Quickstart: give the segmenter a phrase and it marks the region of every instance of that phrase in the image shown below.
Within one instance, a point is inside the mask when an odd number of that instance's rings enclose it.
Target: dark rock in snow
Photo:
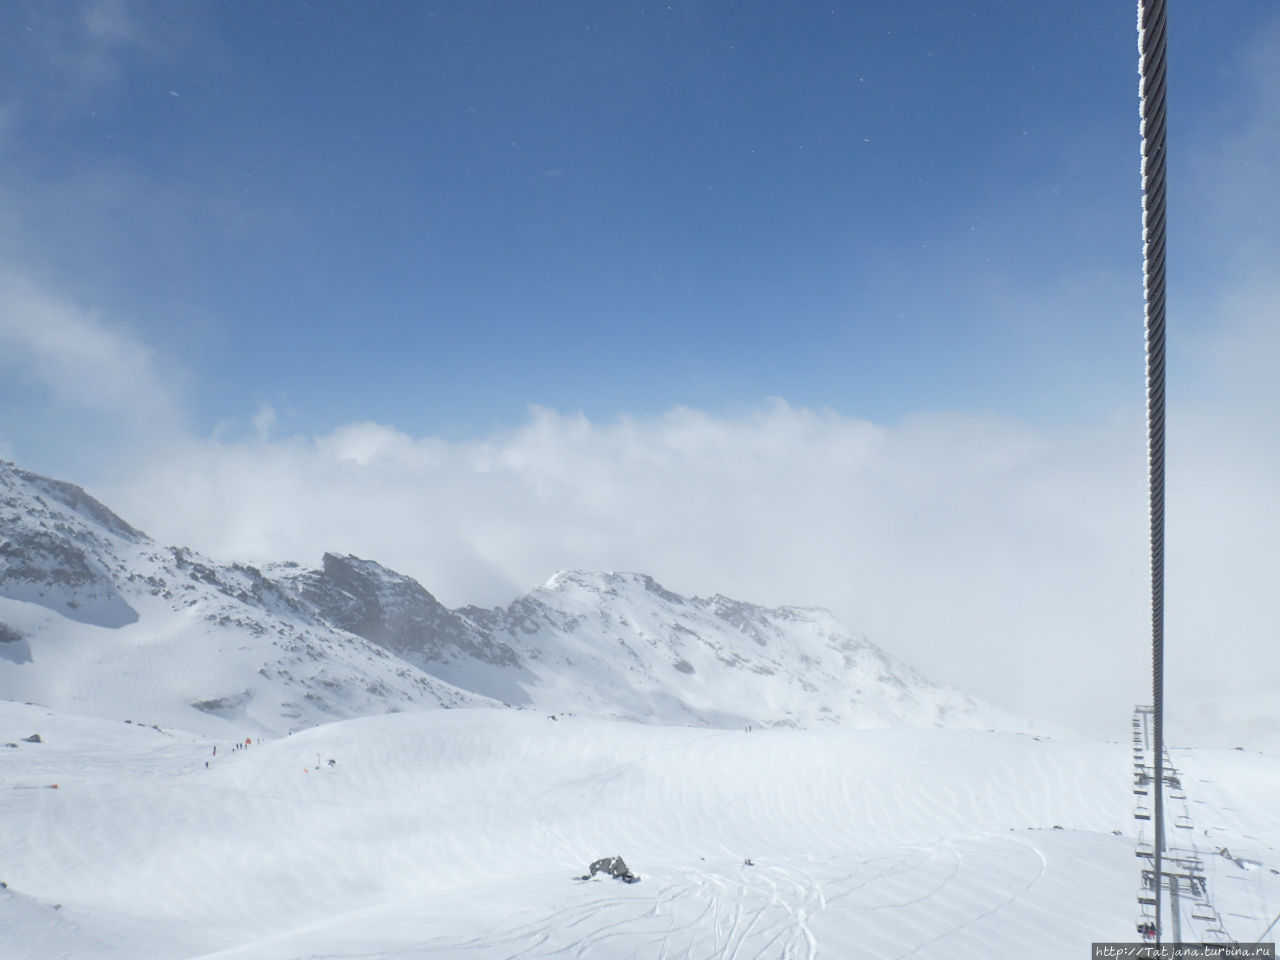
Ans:
[[[425,662],[442,661],[461,655],[496,667],[519,665],[513,650],[458,614],[444,607],[416,581],[367,559],[325,553],[321,571],[305,571],[288,579],[297,596],[328,622],[379,645],[396,654]]]
[[[639,882],[640,878],[632,873],[620,856],[600,858],[591,863],[589,868],[590,874],[577,878],[584,880],[590,879],[598,873],[603,873],[627,883]]]
[[[32,662],[31,649],[27,639],[20,633],[4,623],[0,622],[0,659],[5,659],[20,665]]]

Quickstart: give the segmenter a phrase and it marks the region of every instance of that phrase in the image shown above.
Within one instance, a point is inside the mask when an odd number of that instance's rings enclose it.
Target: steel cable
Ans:
[[[1162,856],[1164,848],[1163,795],[1164,791],[1163,686],[1165,502],[1165,263],[1166,229],[1166,83],[1167,23],[1165,0],[1138,0],[1144,266],[1150,544],[1152,677],[1154,739],[1155,823],[1154,859],[1157,945],[1161,942]]]

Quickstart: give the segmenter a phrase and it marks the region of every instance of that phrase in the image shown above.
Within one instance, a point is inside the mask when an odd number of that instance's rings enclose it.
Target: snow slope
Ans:
[[[705,730],[495,710],[433,711],[336,722],[241,750],[190,735],[0,702],[0,757],[0,880],[0,957],[264,960],[307,957],[418,960],[445,958],[640,957],[694,958],[1083,956],[1091,940],[1132,940],[1137,875],[1126,747],[959,730]],[[1201,820],[1238,860],[1212,866],[1211,890],[1234,936],[1252,939],[1279,908],[1280,762],[1232,750],[1175,753]],[[621,853],[642,882],[574,881],[591,859]],[[43,744],[17,739],[39,731]]]

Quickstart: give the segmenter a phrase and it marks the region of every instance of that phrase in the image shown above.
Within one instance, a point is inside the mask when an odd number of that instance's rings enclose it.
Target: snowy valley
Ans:
[[[1044,728],[926,678],[818,610],[679,596],[643,574],[562,572],[503,609],[445,608],[418,582],[360,558],[327,554],[320,565],[217,563],[184,548],[160,546],[76,487],[0,463],[0,882],[0,957],[153,960],[164,958],[678,958],[1083,956],[1092,941],[1133,940],[1139,870],[1129,751],[1122,742],[1090,742]],[[1257,939],[1280,907],[1280,761],[1248,750],[1174,750],[1214,904],[1234,939]],[[576,879],[593,859],[621,854],[641,883]],[[1188,940],[1206,932],[1186,904]]]

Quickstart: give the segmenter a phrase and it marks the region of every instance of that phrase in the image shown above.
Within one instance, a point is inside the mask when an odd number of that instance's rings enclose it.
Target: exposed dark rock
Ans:
[[[734,600],[718,594],[710,599],[712,612],[723,621],[735,627],[762,647],[767,646],[769,638],[761,626],[763,609],[753,604]]]
[[[0,461],[0,466],[6,466],[18,477],[47,496],[80,514],[93,523],[123,538],[139,542],[147,540],[146,535],[129,525],[101,503],[89,495],[79,486],[28,472],[10,463]]]
[[[589,869],[590,873],[577,879],[585,880],[590,879],[598,873],[602,873],[630,884],[637,882],[641,879],[632,873],[620,856],[600,858],[591,863]]]
[[[298,597],[327,622],[418,663],[448,660],[460,654],[496,666],[516,666],[519,662],[512,648],[494,639],[487,630],[443,606],[416,581],[362,558],[326,553],[321,571],[306,571],[289,579]]]
[[[217,698],[194,702],[190,704],[196,709],[206,713],[230,719],[239,715],[243,706],[251,699],[251,693],[247,690],[240,693]]]
[[[0,508],[15,511],[14,522],[0,529],[0,596],[36,603],[76,621],[114,628],[136,622],[139,616],[121,596],[111,576],[87,553],[109,543],[104,531],[134,540],[144,537],[75,486],[37,476],[0,461]],[[46,496],[88,518],[93,526],[68,523],[60,508],[49,507]]]
[[[19,665],[32,662],[31,650],[29,642],[23,634],[4,623],[0,621],[0,659],[8,660]]]

